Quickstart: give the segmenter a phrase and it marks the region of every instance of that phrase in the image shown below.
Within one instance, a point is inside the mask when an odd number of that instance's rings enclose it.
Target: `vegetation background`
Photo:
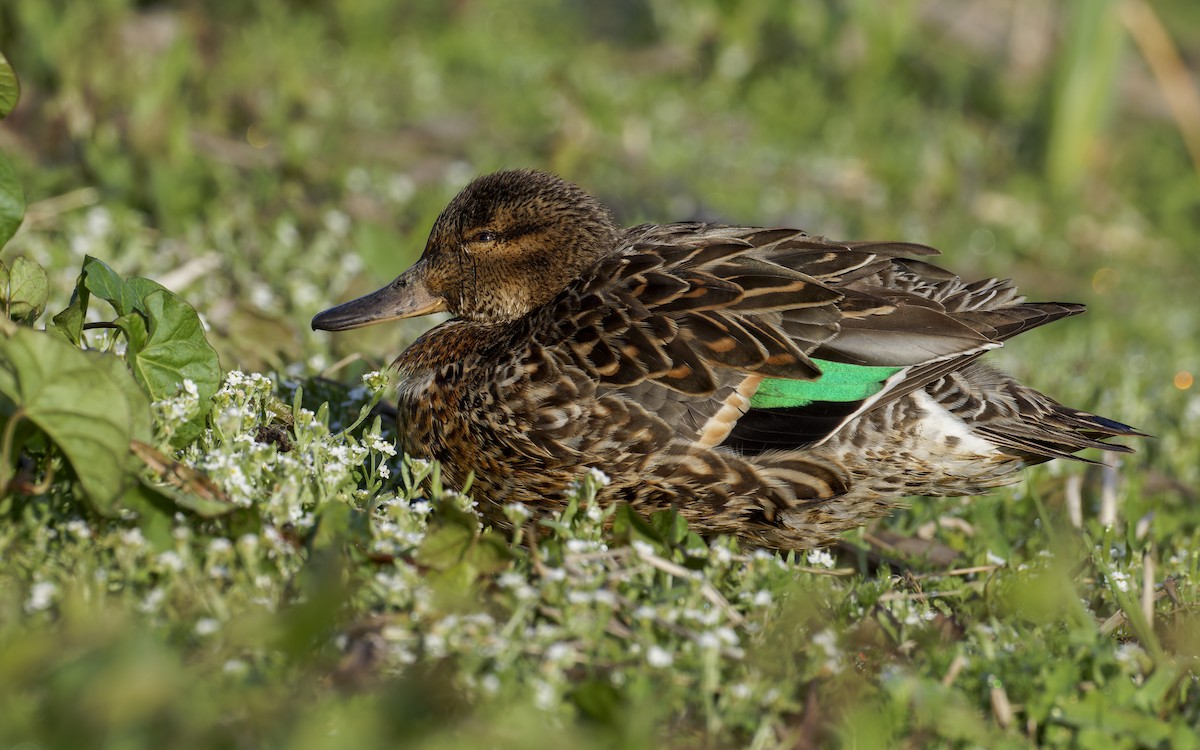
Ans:
[[[1200,517],[1200,302],[1200,90],[1200,6],[1189,0],[903,0],[896,2],[524,2],[8,0],[0,6],[0,47],[22,79],[22,101],[0,132],[30,200],[24,225],[3,256],[32,258],[51,273],[52,311],[66,306],[84,254],[172,289],[200,311],[228,376],[206,434],[174,455],[210,477],[237,513],[168,513],[156,528],[141,518],[100,518],[64,491],[0,499],[0,743],[27,747],[274,746],[703,747],[930,746],[1199,747]],[[440,492],[431,468],[390,456],[385,424],[341,432],[378,387],[339,388],[388,363],[426,324],[417,322],[332,337],[307,330],[315,311],[376,287],[414,261],[441,206],[474,175],[513,165],[553,170],[599,194],[628,223],[696,218],[803,228],[838,239],[908,239],[944,249],[944,264],[965,276],[1013,276],[1032,299],[1088,302],[1089,314],[1023,336],[994,357],[1008,370],[1064,402],[1128,422],[1155,436],[1117,466],[1047,465],[1016,487],[971,500],[923,500],[847,540],[847,551],[779,559],[721,541],[704,548],[666,518],[607,534],[583,480],[579,513],[560,519],[535,553],[479,532],[465,501]],[[155,422],[168,452],[173,412],[160,404]]]

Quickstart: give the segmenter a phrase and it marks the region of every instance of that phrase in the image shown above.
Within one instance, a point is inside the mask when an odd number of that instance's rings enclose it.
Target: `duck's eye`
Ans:
[[[482,243],[487,243],[494,242],[498,239],[498,235],[496,233],[488,231],[481,231],[471,237],[471,242]]]

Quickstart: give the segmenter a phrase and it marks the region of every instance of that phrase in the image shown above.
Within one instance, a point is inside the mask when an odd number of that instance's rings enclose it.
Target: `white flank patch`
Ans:
[[[939,404],[924,390],[919,389],[909,394],[925,413],[920,423],[922,435],[935,451],[946,443],[947,438],[957,438],[959,442],[952,451],[957,454],[976,454],[984,457],[998,455],[1000,453],[992,443],[972,433],[968,425]]]

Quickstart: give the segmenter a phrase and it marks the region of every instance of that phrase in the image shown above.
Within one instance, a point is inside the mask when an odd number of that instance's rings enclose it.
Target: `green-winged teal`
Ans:
[[[496,524],[506,525],[502,505],[519,500],[535,512],[562,507],[570,485],[591,467],[612,479],[598,494],[603,503],[627,502],[645,512],[674,507],[701,533],[728,533],[756,545],[793,550],[828,543],[839,532],[883,514],[903,495],[954,496],[975,494],[1014,481],[1020,468],[1089,448],[1127,452],[1104,438],[1141,434],[1118,422],[1067,407],[976,361],[982,354],[1023,331],[1083,311],[1081,304],[1025,302],[1008,280],[966,281],[922,259],[938,252],[923,245],[893,242],[834,242],[793,229],[683,223],[620,228],[604,205],[578,187],[548,173],[502,171],[471,182],[438,217],[419,261],[381,290],[318,314],[312,327],[334,331],[444,310],[454,317],[424,334],[397,359],[399,421],[405,452],[441,461],[450,486],[461,485],[473,472],[479,505]]]

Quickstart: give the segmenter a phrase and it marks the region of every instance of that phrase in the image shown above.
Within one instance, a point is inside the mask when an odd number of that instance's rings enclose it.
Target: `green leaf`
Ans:
[[[21,327],[6,339],[0,340],[0,392],[12,402],[13,410],[8,416],[33,422],[57,447],[73,470],[93,510],[104,515],[115,515],[121,495],[135,478],[130,474],[130,439],[149,440],[151,432],[148,402],[119,359],[109,354],[82,351],[59,338]],[[0,480],[7,484],[20,446],[12,445],[0,466]]]
[[[18,101],[20,93],[19,81],[11,65],[2,53],[0,53],[0,119],[7,117],[15,107]]]
[[[15,233],[23,221],[25,210],[25,196],[15,171],[11,163],[4,154],[0,151],[0,247],[7,243]]]
[[[27,319],[31,322],[41,314],[49,297],[48,278],[43,268],[38,264],[23,257],[17,257],[13,263],[11,271],[0,264],[0,293],[3,293],[9,316],[15,320],[23,320]]]
[[[647,542],[663,548],[669,547],[669,542],[660,531],[629,505],[625,503],[618,507],[613,517],[613,536],[626,544],[635,539]]]
[[[83,327],[90,299],[90,293],[86,286],[86,272],[81,272],[77,282],[68,307],[52,317],[53,329],[63,334],[72,344],[79,346],[81,342]]]
[[[459,523],[448,523],[430,531],[426,536],[416,554],[417,561],[435,570],[447,571],[460,566],[466,571],[466,578],[473,579],[480,574],[497,572],[507,567],[512,559],[512,554],[505,543],[495,534],[488,532],[480,534]]]
[[[146,310],[149,321],[148,328],[138,313],[126,315],[115,321],[128,338],[127,361],[136,378],[154,401],[176,395],[186,379],[195,383],[202,411],[188,428],[177,431],[171,440],[179,446],[190,442],[202,428],[204,417],[221,380],[221,371],[217,353],[207,341],[198,315],[192,307],[170,291],[154,283],[155,289],[146,295],[138,304]],[[148,279],[135,279],[132,289],[147,288]]]
[[[324,505],[318,513],[316,526],[310,541],[311,549],[315,552],[322,551],[338,553],[349,545],[363,547],[370,543],[372,530],[368,516],[363,512],[345,504],[336,502]]]
[[[608,681],[594,678],[585,681],[571,692],[571,700],[585,717],[606,726],[619,729],[624,721],[628,720],[626,704],[620,692]]]
[[[141,305],[141,297],[137,288],[128,283],[109,266],[102,261],[90,256],[85,257],[79,284],[91,293],[109,302],[117,312],[118,316],[123,316],[135,311],[145,312]]]

